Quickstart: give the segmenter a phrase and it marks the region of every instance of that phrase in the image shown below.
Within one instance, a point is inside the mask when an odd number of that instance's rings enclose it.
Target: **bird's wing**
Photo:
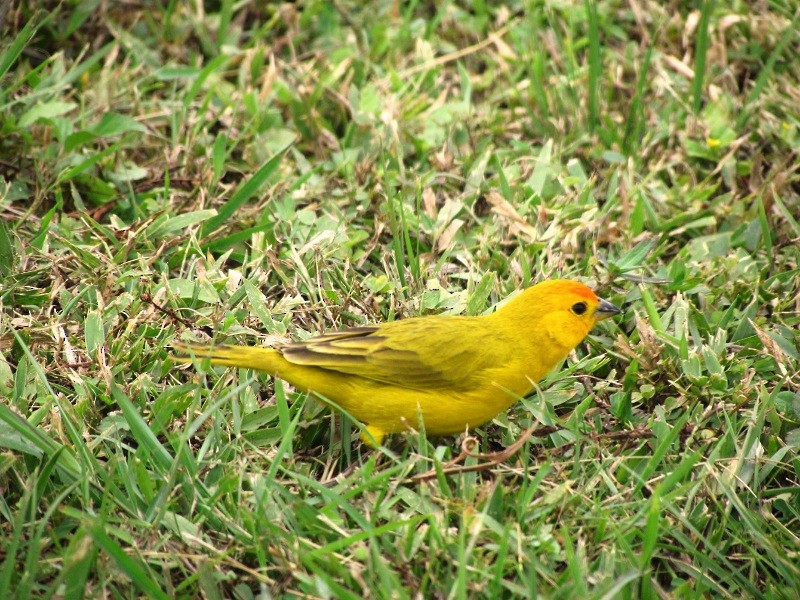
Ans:
[[[353,375],[401,387],[416,389],[449,388],[454,389],[470,385],[470,379],[477,371],[493,362],[494,358],[479,350],[481,335],[464,328],[477,323],[475,319],[460,317],[409,319],[376,326],[359,327],[325,334],[308,340],[283,346],[280,351],[289,362],[300,365],[311,366]]]

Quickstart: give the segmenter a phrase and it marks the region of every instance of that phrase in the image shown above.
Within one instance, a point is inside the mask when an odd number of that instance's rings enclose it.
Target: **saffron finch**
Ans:
[[[530,287],[491,314],[480,316],[425,316],[326,333],[310,339],[273,348],[219,345],[174,344],[180,361],[208,358],[211,364],[256,369],[282,379],[301,390],[316,393],[321,401],[330,400],[366,425],[361,437],[369,445],[381,444],[386,435],[417,427],[423,421],[426,432],[433,435],[458,433],[487,422],[532,390],[535,383],[551,370],[581,342],[596,323],[621,311],[579,282],[568,280],[549,280]]]

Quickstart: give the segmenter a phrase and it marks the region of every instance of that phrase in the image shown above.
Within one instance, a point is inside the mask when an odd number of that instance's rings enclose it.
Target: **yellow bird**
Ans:
[[[569,280],[548,280],[528,288],[493,313],[482,316],[427,316],[342,330],[274,348],[174,343],[178,360],[209,359],[212,364],[260,370],[284,380],[303,391],[314,393],[323,401],[330,400],[366,425],[361,439],[370,445],[382,443],[385,435],[419,427],[421,421],[429,435],[457,434],[488,421],[533,390],[533,386],[572,351],[598,322],[621,312],[616,306],[597,297],[593,291],[581,283]]]

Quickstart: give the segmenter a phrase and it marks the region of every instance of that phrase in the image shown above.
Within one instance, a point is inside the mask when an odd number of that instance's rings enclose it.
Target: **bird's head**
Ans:
[[[513,319],[517,326],[526,329],[535,329],[546,334],[554,342],[570,351],[582,341],[597,322],[613,316],[622,312],[616,306],[599,298],[590,288],[579,282],[571,280],[548,280],[535,285],[527,289],[494,313],[501,319]]]

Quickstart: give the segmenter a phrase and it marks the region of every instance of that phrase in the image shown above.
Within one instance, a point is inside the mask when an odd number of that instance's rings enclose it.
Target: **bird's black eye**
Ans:
[[[586,302],[578,302],[571,307],[571,311],[575,314],[579,316],[584,314],[587,310],[587,306]]]

